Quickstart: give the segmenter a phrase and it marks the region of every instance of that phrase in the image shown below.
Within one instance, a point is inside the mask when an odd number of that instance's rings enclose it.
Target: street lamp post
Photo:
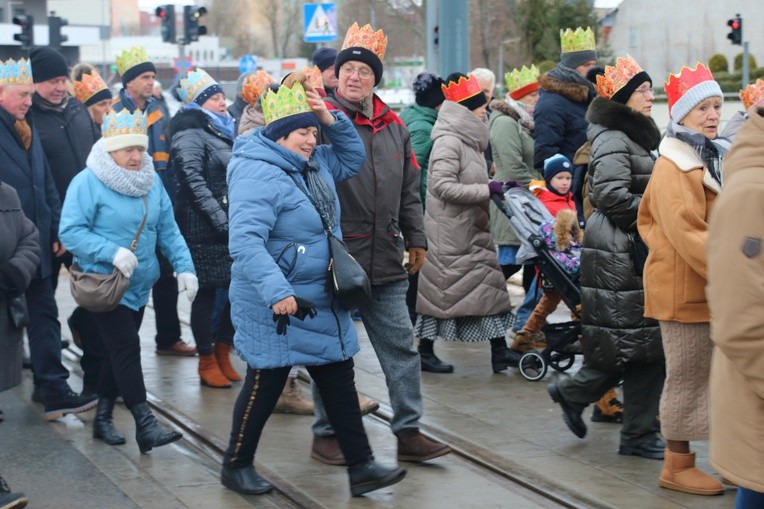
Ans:
[[[504,46],[508,44],[514,44],[520,42],[521,38],[519,37],[516,37],[507,39],[501,41],[499,45],[498,68],[498,77],[497,75],[498,86],[501,93],[501,97],[503,98],[505,92],[504,75]]]

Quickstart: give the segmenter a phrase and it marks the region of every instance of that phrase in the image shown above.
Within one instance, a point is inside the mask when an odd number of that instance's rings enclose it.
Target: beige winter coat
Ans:
[[[489,191],[485,159],[483,155],[489,140],[487,126],[465,107],[455,102],[444,101],[432,133],[434,143],[430,158],[425,217],[425,227],[428,243],[426,262],[420,272],[419,289],[416,308],[418,313],[444,319],[471,316],[487,316],[511,312],[511,307],[505,279],[500,269],[489,227]]]
[[[708,236],[708,279],[707,296],[711,313],[711,336],[715,346],[712,362],[710,385],[710,452],[712,466],[725,478],[747,489],[764,492],[764,251],[761,246],[764,241],[764,119],[754,113],[739,132],[736,141],[725,162],[724,172],[725,186],[718,198],[711,218]]]

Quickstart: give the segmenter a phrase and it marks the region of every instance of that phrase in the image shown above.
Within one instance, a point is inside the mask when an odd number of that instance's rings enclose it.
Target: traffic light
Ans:
[[[19,41],[24,49],[28,49],[34,46],[33,20],[33,16],[29,15],[19,15],[12,18],[13,24],[20,25],[21,29],[21,34],[14,34],[14,40]]]
[[[167,4],[157,7],[155,11],[156,15],[161,21],[161,33],[163,42],[166,42],[174,44],[176,41],[176,29],[175,6],[172,4]]]
[[[199,24],[199,18],[207,13],[206,7],[184,6],[184,43],[187,44],[194,41],[198,41],[200,36],[207,34],[207,27]]]
[[[68,39],[68,35],[63,35],[61,31],[62,27],[68,25],[68,21],[65,19],[54,15],[48,16],[49,36],[49,45],[54,48],[60,49],[62,46]]]
[[[728,25],[730,28],[730,32],[727,37],[733,45],[742,45],[742,19],[740,15],[736,13],[736,17],[728,20]]]

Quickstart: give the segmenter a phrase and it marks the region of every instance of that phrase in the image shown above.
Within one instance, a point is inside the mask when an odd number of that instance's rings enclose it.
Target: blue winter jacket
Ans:
[[[318,212],[291,177],[297,178],[308,191],[302,173],[306,159],[264,137],[261,128],[249,135],[236,138],[227,174],[229,194],[229,247],[233,262],[230,287],[231,317],[236,330],[234,343],[238,353],[253,368],[272,368],[299,365],[320,365],[347,360],[359,351],[356,331],[349,312],[333,301],[332,294],[326,287],[329,258],[328,242]],[[365,160],[365,148],[350,120],[342,113],[333,113],[337,121],[331,126],[321,126],[333,144],[317,146],[311,159],[320,166],[320,174],[334,192],[338,218],[333,234],[341,238],[339,216],[340,206],[334,183],[356,176]],[[290,296],[300,297],[315,303],[318,313],[314,318],[301,321],[293,317],[285,335],[277,335],[271,305]]]
[[[90,168],[86,168],[74,177],[67,191],[62,211],[59,233],[60,238],[66,248],[74,254],[83,272],[110,273],[115,269],[112,262],[119,247],[129,248],[142,222],[145,211],[142,198],[124,195],[108,187],[98,179]],[[152,287],[159,277],[159,268],[156,252],[156,245],[170,262],[176,273],[195,272],[188,247],[175,221],[170,200],[158,175],[154,173],[154,183],[148,194],[148,218],[140,236],[135,254],[138,259],[138,264],[130,279],[129,287],[120,303],[134,310],[138,310],[146,305]]]

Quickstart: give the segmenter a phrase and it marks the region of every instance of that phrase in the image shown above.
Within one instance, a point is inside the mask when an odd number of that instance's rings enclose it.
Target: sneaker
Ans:
[[[166,348],[156,348],[156,355],[184,356],[195,356],[197,352],[196,348],[192,346],[187,344],[181,340],[179,340],[170,346]]]
[[[32,394],[31,398],[33,402],[40,403],[44,403],[44,399],[42,394],[42,390],[40,386],[38,385],[34,385],[33,393]]]
[[[20,509],[26,507],[28,503],[28,498],[22,493],[12,492],[4,479],[0,475],[0,508],[7,509]]]
[[[664,459],[664,454],[666,443],[657,436],[653,436],[640,444],[632,445],[620,445],[618,451],[619,454],[624,455],[634,455],[649,459],[656,459],[660,460]]]
[[[54,398],[46,398],[44,402],[45,416],[46,420],[51,421],[58,419],[67,414],[84,412],[93,408],[97,405],[98,396],[92,395],[81,395],[70,390]]]

